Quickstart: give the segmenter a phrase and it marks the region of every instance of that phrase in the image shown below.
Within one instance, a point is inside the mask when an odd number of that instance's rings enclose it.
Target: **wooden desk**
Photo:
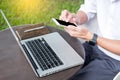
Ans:
[[[40,78],[36,77],[36,76],[33,71],[25,57],[17,43],[14,37],[9,29],[5,30],[0,32],[0,80],[66,80],[70,77],[78,70],[79,70],[80,66],[79,66],[72,68],[62,71],[58,72],[48,76]],[[48,27],[48,29],[52,32],[56,31],[60,33],[63,37],[82,57],[84,57],[84,51],[83,46],[82,46],[80,41],[78,39],[70,37],[67,33],[63,31],[52,27]]]

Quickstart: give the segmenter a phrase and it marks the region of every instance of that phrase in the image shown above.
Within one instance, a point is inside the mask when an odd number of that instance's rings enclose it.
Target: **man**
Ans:
[[[86,58],[85,63],[82,69],[79,70],[74,76],[69,79],[72,80],[113,80],[113,79],[115,76],[120,70],[120,0],[85,0],[85,2],[81,7],[76,14],[74,13],[70,13],[69,11],[65,10],[61,12],[60,19],[62,20],[71,22],[76,24],[79,25],[78,27],[72,26],[70,25],[65,27],[65,30],[72,36],[77,38],[81,38],[86,40],[86,43],[83,44],[86,54]],[[87,28],[83,27],[81,27],[80,25],[85,23],[92,19],[95,15],[97,16],[99,28],[102,35],[98,35],[94,33],[89,31]]]

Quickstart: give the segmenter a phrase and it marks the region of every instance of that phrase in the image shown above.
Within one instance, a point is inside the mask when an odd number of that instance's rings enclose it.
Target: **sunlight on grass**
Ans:
[[[12,1],[13,5],[11,5],[15,7],[16,8],[11,7],[11,9],[15,9],[11,11],[15,11],[16,14],[17,12],[17,16],[22,15],[20,14],[27,16],[25,17],[30,16],[28,17],[35,15],[33,16],[40,14],[40,12],[43,13],[49,10],[50,5],[51,7],[51,2],[47,0],[16,0]],[[14,2],[15,1],[17,2]]]
[[[38,4],[39,0],[20,0],[17,4],[19,8],[23,10],[28,10],[26,11],[31,10],[32,10],[32,11],[36,9],[38,6]],[[43,2],[42,5],[44,4]]]
[[[43,11],[48,9],[48,6],[45,4],[51,3],[49,1],[45,0],[17,0],[17,3],[14,5],[16,5],[16,9],[20,11],[29,12],[34,12],[34,13],[38,11],[39,10]]]

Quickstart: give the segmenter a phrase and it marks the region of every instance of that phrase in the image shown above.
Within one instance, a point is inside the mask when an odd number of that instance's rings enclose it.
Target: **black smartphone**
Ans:
[[[52,20],[57,24],[55,25],[62,26],[67,26],[72,25],[77,27],[78,26],[73,23],[63,21],[58,19],[52,18]]]

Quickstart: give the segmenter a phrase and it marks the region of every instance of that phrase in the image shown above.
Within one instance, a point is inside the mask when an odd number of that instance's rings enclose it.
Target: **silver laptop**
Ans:
[[[18,43],[23,52],[31,66],[36,75],[39,77],[45,76],[56,72],[70,68],[76,66],[80,65],[84,63],[84,61],[70,45],[64,40],[58,32],[55,32],[47,34],[44,35],[31,38],[19,41],[18,37],[17,36],[9,23],[7,19],[2,11],[1,9],[1,11],[2,15],[7,23],[10,29]]]

